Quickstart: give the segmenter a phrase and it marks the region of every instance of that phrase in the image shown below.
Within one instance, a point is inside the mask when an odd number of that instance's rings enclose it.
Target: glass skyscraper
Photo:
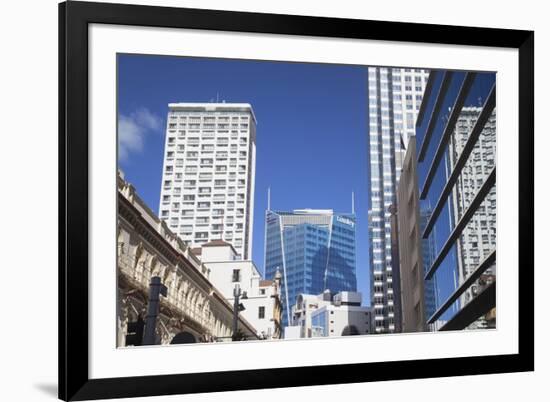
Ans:
[[[288,212],[266,210],[265,259],[265,277],[271,278],[278,269],[283,273],[282,293],[283,303],[283,323],[286,327],[291,322],[291,308],[299,294],[319,294],[328,289],[333,293],[344,291],[356,291],[355,214],[339,214],[329,210],[317,210],[305,209]]]
[[[369,114],[370,199],[369,222],[369,232],[371,305],[374,309],[375,332],[393,332],[399,329],[399,324],[401,319],[397,301],[401,298],[394,283],[391,236],[391,217],[390,206],[396,206],[396,190],[406,149],[410,136],[415,135],[415,125],[429,73],[425,69],[368,67]]]
[[[429,262],[425,276],[426,282],[433,279],[437,282],[438,300],[436,311],[427,318],[427,324],[438,324],[439,330],[451,330],[489,328],[496,326],[496,73],[452,71],[431,71],[417,124],[416,139],[420,145],[417,149],[419,191],[421,203],[420,207],[429,206],[431,213],[423,228],[422,238],[426,240],[433,236],[434,241],[424,243],[433,257]]]

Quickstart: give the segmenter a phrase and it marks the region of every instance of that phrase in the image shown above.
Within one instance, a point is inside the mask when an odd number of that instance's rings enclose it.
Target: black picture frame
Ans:
[[[299,386],[436,377],[529,371],[534,370],[534,80],[534,32],[515,30],[298,16],[177,8],[70,1],[59,5],[59,398],[66,400],[81,400]],[[90,173],[88,162],[88,27],[91,23],[157,27],[184,28],[221,31],[313,36],[512,48],[519,52],[519,215],[519,326],[517,354],[320,366],[117,378],[89,379],[88,320],[88,178]]]

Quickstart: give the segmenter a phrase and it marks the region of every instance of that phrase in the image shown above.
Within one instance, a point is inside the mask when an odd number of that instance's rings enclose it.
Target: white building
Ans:
[[[303,338],[332,336],[355,335],[364,335],[373,333],[372,308],[361,306],[362,295],[358,292],[341,292],[332,296],[328,290],[319,295],[308,295],[302,294],[297,297],[296,304],[293,309],[294,326],[285,328],[285,339],[288,331],[292,335],[294,328],[300,328],[299,333],[299,337]]]
[[[257,335],[262,339],[277,339],[282,337],[281,323],[282,315],[282,306],[280,298],[281,282],[282,275],[278,271],[272,280],[263,280],[255,264],[249,260],[237,260],[237,252],[231,244],[221,240],[214,240],[205,244],[199,249],[193,249],[194,253],[198,254],[201,261],[208,269],[210,273],[209,278],[229,303],[234,304],[234,290],[236,285],[240,287],[242,293],[246,292],[246,298],[241,297],[240,302],[246,309],[239,314],[257,330]]]
[[[159,212],[160,218],[167,222],[168,226],[192,247],[199,246],[215,239],[222,239],[232,244],[237,252],[237,258],[245,260],[251,258],[254,201],[256,121],[251,105],[246,103],[170,103],[167,121],[165,149]]]
[[[284,339],[297,339],[301,338],[301,327],[297,326],[287,326],[285,327],[284,328]]]
[[[452,212],[454,223],[459,221],[480,189],[485,179],[496,166],[496,111],[493,110],[460,174],[452,191]],[[496,186],[493,185],[485,199],[464,229],[457,243],[459,283],[463,283],[490,252],[496,248]],[[482,107],[470,107],[462,108],[449,143],[448,162],[451,167],[455,165],[482,111]],[[466,305],[482,290],[477,283],[464,292],[461,298],[462,307]],[[493,282],[495,278],[495,266],[486,271],[482,277],[485,282]],[[487,328],[487,319],[480,319],[473,323],[469,328]]]
[[[327,305],[330,305],[332,296],[329,290],[327,290],[320,295],[300,294],[296,297],[296,302],[292,309],[292,321],[293,327],[297,327],[300,328],[299,333],[299,338],[308,338],[312,337],[312,331],[311,314],[316,310]],[[285,327],[285,339],[288,338],[286,334],[292,332],[292,327]]]
[[[371,270],[371,303],[375,312],[375,329],[377,333],[399,331],[400,315],[398,304],[393,302],[399,300],[398,287],[399,279],[393,280],[393,274],[391,236],[391,215],[388,208],[396,203],[396,190],[408,140],[415,132],[416,119],[422,100],[429,73],[426,69],[368,67],[369,109],[369,136],[371,208],[369,212],[370,264]]]

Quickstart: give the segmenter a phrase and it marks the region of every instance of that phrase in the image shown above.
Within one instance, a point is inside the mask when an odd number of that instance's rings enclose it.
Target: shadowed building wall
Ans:
[[[409,140],[408,148],[404,159],[402,172],[397,192],[398,201],[399,251],[401,288],[402,332],[420,332],[426,330],[424,294],[424,272],[421,235],[420,230],[419,195],[417,182],[416,159],[416,139],[413,135]]]

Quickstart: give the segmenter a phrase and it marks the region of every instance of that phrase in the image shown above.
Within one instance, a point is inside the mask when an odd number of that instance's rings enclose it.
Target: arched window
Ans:
[[[359,331],[355,325],[347,325],[343,330],[341,335],[344,336],[354,335],[358,335],[360,334]]]

